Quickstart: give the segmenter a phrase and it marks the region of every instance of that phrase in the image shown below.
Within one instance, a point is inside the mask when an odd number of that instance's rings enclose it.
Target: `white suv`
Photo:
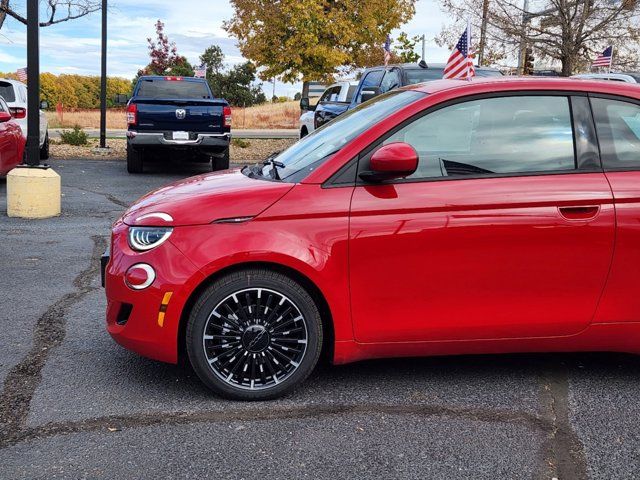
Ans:
[[[11,113],[14,119],[20,126],[24,137],[27,138],[27,88],[25,84],[14,80],[0,78],[0,97],[3,97],[8,105]],[[48,122],[44,112],[40,110],[40,159],[45,160],[49,158],[49,147]]]

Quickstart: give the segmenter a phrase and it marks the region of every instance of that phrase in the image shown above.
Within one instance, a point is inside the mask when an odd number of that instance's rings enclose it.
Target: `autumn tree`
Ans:
[[[639,66],[640,59],[637,54],[640,38],[640,7],[635,0],[547,0],[535,2],[535,10],[525,12],[520,1],[512,0],[489,0],[487,15],[487,38],[485,51],[486,65],[509,61],[513,63],[523,47],[532,47],[536,59],[560,64],[562,75],[567,76],[589,67],[594,58],[609,45],[613,45],[615,50],[614,65],[619,68],[634,69]],[[444,10],[457,20],[457,24],[444,30],[436,40],[441,45],[453,47],[468,17],[471,21],[475,32],[479,32],[482,21],[483,0],[440,0]],[[474,35],[476,49],[479,35]]]
[[[233,18],[224,24],[224,28],[232,35],[236,37],[243,56],[253,61],[259,69],[261,78],[266,79],[278,77],[287,82],[298,81],[301,77],[305,80],[321,80],[330,77],[341,67],[360,67],[366,52],[376,51],[381,57],[381,48],[389,32],[410,20],[415,12],[415,0],[298,0],[230,0],[235,12]]]
[[[160,19],[156,24],[156,39],[147,38],[149,54],[151,61],[146,67],[138,72],[138,76],[147,75],[165,75],[169,73],[176,76],[194,76],[194,69],[185,57],[178,54],[177,47],[174,42],[170,42],[168,37],[164,31],[165,25]]]
[[[206,49],[204,53],[200,56],[201,63],[206,67],[207,73],[207,79],[214,96],[226,99],[232,106],[251,106],[257,104],[264,103],[266,98],[261,88],[261,84],[256,84],[256,67],[252,62],[248,61],[228,69],[224,66],[225,56],[221,49],[218,45],[212,45]]]
[[[396,38],[394,50],[400,58],[400,61],[404,63],[410,63],[419,62],[421,55],[415,52],[416,45],[422,37],[418,36],[409,37],[404,31]]]
[[[79,18],[101,9],[102,2],[98,0],[46,0],[46,2],[40,2],[46,4],[46,9],[44,19],[40,22],[40,26],[45,27]],[[24,9],[24,2],[19,3],[19,7],[13,4],[18,3],[12,0],[0,0],[0,29],[2,28],[7,16],[16,20],[26,25],[27,21]]]

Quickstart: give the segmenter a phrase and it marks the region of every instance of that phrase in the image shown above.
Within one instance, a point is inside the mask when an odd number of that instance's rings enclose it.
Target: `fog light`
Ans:
[[[147,264],[141,263],[133,265],[129,268],[125,275],[125,282],[128,287],[137,290],[142,290],[150,286],[154,282],[156,275],[154,268]]]

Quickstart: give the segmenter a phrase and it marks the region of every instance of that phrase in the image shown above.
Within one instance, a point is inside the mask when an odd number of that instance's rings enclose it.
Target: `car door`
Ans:
[[[341,88],[340,86],[336,86],[328,90],[319,104],[320,108],[316,109],[315,122],[315,127],[318,128],[327,123],[346,111],[349,105],[338,101]]]
[[[323,94],[320,98],[316,107],[314,114],[314,125],[316,129],[318,128],[329,120],[326,120],[327,110],[327,105],[329,104],[331,97],[339,91],[339,87],[329,87]]]
[[[4,175],[9,170],[13,168],[17,154],[17,144],[15,132],[15,124],[10,121],[5,122],[0,122],[0,174]],[[2,100],[0,98],[0,112],[5,113],[9,113],[8,105]]]
[[[419,169],[407,179],[379,184],[357,184],[352,200],[350,228],[350,287],[355,338],[360,342],[393,342],[517,338],[573,335],[589,326],[607,278],[613,249],[614,233],[614,210],[611,190],[601,169],[587,98],[548,94],[522,94],[483,97],[437,107],[421,117],[409,121],[360,158],[359,171],[367,170],[369,157],[380,145],[401,141],[411,144],[419,154]]]
[[[372,87],[379,88],[385,71],[384,69],[377,69],[366,72],[361,80],[358,90],[353,100],[351,107],[354,108],[362,103],[362,92]]]
[[[591,103],[595,117],[603,164],[608,179],[612,188],[616,206],[617,225],[615,250],[610,277],[597,313],[595,321],[601,323],[640,322],[640,296],[637,289],[640,284],[640,101],[618,97],[592,96]]]

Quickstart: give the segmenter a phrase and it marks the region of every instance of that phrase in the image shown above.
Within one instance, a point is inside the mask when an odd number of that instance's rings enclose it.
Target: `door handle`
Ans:
[[[571,220],[589,220],[595,218],[598,214],[600,210],[600,206],[573,206],[569,207],[559,207],[560,214],[566,219]]]

